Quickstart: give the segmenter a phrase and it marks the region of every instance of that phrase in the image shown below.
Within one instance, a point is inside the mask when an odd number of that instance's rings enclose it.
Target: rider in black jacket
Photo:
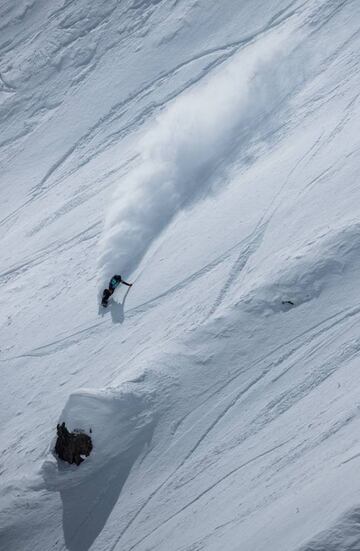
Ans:
[[[102,301],[102,306],[107,307],[108,303],[108,300],[118,286],[122,283],[127,286],[131,288],[132,284],[127,282],[122,279],[120,275],[114,275],[111,279],[109,283],[109,288],[104,290],[103,292]]]

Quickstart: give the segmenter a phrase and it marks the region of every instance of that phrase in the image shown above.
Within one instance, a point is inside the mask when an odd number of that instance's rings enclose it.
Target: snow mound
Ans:
[[[100,275],[99,285],[102,289],[114,273],[120,273],[127,277],[133,272],[151,243],[179,210],[193,203],[216,188],[212,175],[224,158],[236,148],[246,149],[255,131],[267,132],[266,121],[273,112],[284,105],[298,85],[303,82],[306,65],[296,46],[299,40],[289,24],[285,30],[276,29],[242,50],[229,62],[215,71],[198,85],[188,90],[162,111],[153,125],[139,142],[138,166],[119,182],[106,217],[100,245],[99,269]],[[217,178],[217,185],[224,180]]]
[[[78,467],[66,464],[52,457],[43,464],[42,473],[48,489],[57,490],[72,486],[85,481],[96,472],[106,470],[106,465],[115,458],[118,462],[133,463],[137,458],[145,443],[151,439],[154,424],[153,403],[153,394],[140,383],[126,383],[119,388],[96,390],[80,390],[70,395],[67,403],[59,419],[60,424],[63,420],[70,431],[80,429],[91,435],[93,443],[93,450],[90,456]]]
[[[89,549],[104,527],[136,462],[151,439],[155,425],[155,409],[154,394],[144,382],[144,376],[133,381],[125,383],[119,387],[100,390],[80,390],[70,395],[67,403],[59,419],[72,431],[79,429],[91,434],[93,449],[91,453],[80,466],[70,465],[57,459],[53,454],[55,437],[48,458],[43,464],[41,472],[47,490],[59,492],[62,503],[63,518],[62,523],[66,548],[72,551],[85,551]]]
[[[298,551],[358,551],[360,548],[360,507],[355,507],[343,515],[334,526],[324,531],[319,534],[309,542],[298,549]]]
[[[355,266],[359,259],[360,247],[360,224],[355,223],[350,224],[323,234],[315,238],[296,250],[283,250],[261,262],[259,269],[262,274],[258,277],[250,272],[251,280],[255,279],[256,283],[250,290],[245,291],[245,297],[238,302],[245,305],[246,309],[258,313],[262,312],[269,313],[287,310],[292,306],[296,306],[309,301],[320,295],[324,288],[330,284],[333,278],[339,276],[344,277],[344,273]]]

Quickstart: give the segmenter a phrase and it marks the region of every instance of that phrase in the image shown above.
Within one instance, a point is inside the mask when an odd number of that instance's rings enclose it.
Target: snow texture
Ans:
[[[0,179],[0,369],[0,550],[14,551],[360,551],[360,429],[359,336],[360,308],[357,297],[360,268],[360,137],[360,3],[356,0],[123,0],[45,2],[41,0],[2,1],[0,8]],[[95,448],[79,467],[61,462],[54,455],[57,422],[65,421],[69,428],[90,431]],[[130,289],[119,286],[106,309],[99,308],[97,297],[114,272],[136,282]]]

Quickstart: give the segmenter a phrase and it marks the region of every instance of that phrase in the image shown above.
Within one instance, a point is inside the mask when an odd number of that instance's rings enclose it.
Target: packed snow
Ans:
[[[358,551],[360,547],[360,485],[357,474],[360,460],[359,306],[356,293],[360,270],[359,104],[360,100],[360,3],[356,0],[222,0],[134,0],[93,2],[89,0],[3,0],[0,9],[0,154],[1,168],[0,236],[1,424],[0,479],[0,548],[9,551],[201,551]],[[53,454],[58,422],[91,435],[94,449],[79,467],[62,462]],[[131,289],[120,285],[105,310],[99,304],[100,293],[114,272],[135,283]]]

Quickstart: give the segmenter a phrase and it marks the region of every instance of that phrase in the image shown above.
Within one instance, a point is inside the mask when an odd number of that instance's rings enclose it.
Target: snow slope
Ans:
[[[359,111],[360,4],[355,0],[240,0],[126,0],[119,2],[3,0],[0,7],[0,156],[1,164],[0,241],[1,371],[0,548],[8,550],[185,551],[321,551],[360,550],[358,465],[360,456],[359,307],[356,290],[360,270]],[[57,421],[92,432],[94,451],[79,468],[58,463],[52,452]],[[136,282],[130,291],[120,288],[108,310],[100,310],[97,299],[105,281],[115,271]]]

